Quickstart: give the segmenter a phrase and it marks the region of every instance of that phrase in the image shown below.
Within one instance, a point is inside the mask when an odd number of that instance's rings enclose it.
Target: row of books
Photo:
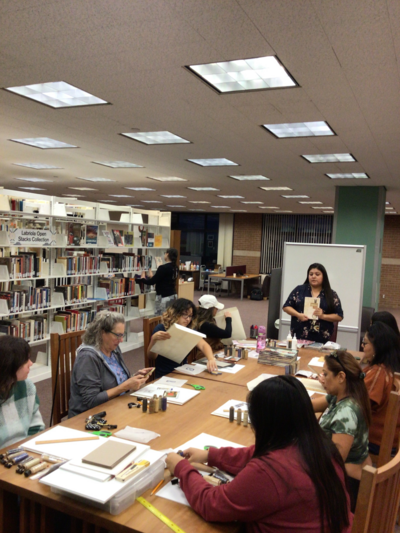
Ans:
[[[8,291],[4,291],[0,292],[0,299],[5,301],[10,314],[28,311],[44,309],[51,306],[51,291],[50,287],[33,287],[22,285],[15,285]]]
[[[35,277],[39,277],[43,269],[43,264],[48,262],[48,260],[41,256],[33,252],[21,252],[17,255],[11,255],[8,257],[0,257],[0,265],[6,266],[9,275],[9,279],[21,279]]]
[[[11,198],[13,197],[9,198],[10,208],[11,211],[17,211],[22,212],[23,210],[25,200],[21,200],[17,198]]]
[[[9,335],[22,338],[29,342],[43,339],[47,337],[47,316],[37,315],[30,317],[15,319],[6,319],[0,320],[0,335]]]
[[[73,222],[67,222],[67,241],[68,245],[79,246],[87,244],[88,245],[98,245],[98,235],[99,229],[98,225],[87,225],[79,223]]]
[[[87,302],[87,292],[88,286],[81,284],[75,284],[71,285],[60,285],[56,287],[55,292],[62,293],[64,297],[65,305],[68,305]]]
[[[82,308],[78,310],[59,311],[55,314],[53,321],[61,323],[61,324],[65,333],[76,331],[80,331],[86,329],[87,325],[93,320],[96,315],[96,311],[90,308]]]
[[[100,261],[106,263],[109,272],[131,272],[140,270],[144,269],[147,270],[151,268],[152,264],[152,256],[149,256],[132,253],[125,253],[123,254],[113,253],[102,254]]]
[[[57,257],[56,262],[65,266],[65,270],[67,275],[71,275],[80,274],[85,275],[96,274],[100,272],[100,268],[101,256],[95,256],[87,255],[82,254],[82,255],[61,256]]]
[[[121,277],[109,278],[101,277],[98,281],[98,287],[105,288],[107,295],[107,297],[111,298],[115,297],[133,295],[135,294],[135,278],[129,278]]]
[[[135,227],[135,231],[113,230],[109,231],[107,230],[103,230],[103,234],[107,239],[110,246],[127,247],[134,246],[135,242],[135,238],[140,240],[140,245],[143,247],[162,247],[162,235],[149,232],[148,229],[142,226],[137,227]]]

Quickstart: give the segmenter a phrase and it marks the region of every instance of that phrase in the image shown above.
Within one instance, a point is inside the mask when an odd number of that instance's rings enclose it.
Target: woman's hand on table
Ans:
[[[218,368],[217,363],[215,358],[214,358],[207,360],[207,370],[210,372],[214,372],[218,371]]]
[[[297,317],[300,322],[308,321],[310,319],[303,313],[299,313]]]
[[[208,450],[204,450],[195,448],[190,448],[183,451],[184,457],[191,463],[199,463],[203,464],[207,463],[208,459]]]
[[[172,452],[167,455],[165,462],[167,467],[173,476],[176,465],[181,461],[185,458],[181,456],[174,452]]]

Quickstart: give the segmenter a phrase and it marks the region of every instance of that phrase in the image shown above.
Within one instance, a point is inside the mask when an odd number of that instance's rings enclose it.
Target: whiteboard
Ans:
[[[337,342],[348,349],[359,350],[359,339],[361,328],[361,319],[363,295],[366,247],[362,245],[318,244],[285,243],[284,248],[281,294],[280,329],[280,338],[286,338],[291,317],[282,311],[282,307],[291,292],[298,285],[303,284],[306,278],[308,267],[313,263],[321,263],[326,269],[328,274],[331,287],[338,295],[341,301],[344,316],[343,321],[339,323]]]

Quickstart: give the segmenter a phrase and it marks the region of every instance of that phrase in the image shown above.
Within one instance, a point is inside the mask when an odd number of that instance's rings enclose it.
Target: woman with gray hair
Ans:
[[[71,394],[69,404],[69,418],[92,408],[131,390],[138,390],[146,381],[151,368],[144,368],[131,377],[128,369],[123,359],[119,344],[123,341],[125,328],[125,319],[122,314],[114,312],[100,312],[88,326],[82,338],[83,344],[78,348],[76,360],[73,369],[71,383]]]

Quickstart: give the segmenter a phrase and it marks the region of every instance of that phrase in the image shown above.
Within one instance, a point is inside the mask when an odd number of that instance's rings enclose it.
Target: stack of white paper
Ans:
[[[228,400],[228,401],[216,410],[210,414],[217,416],[219,416],[225,418],[229,418],[229,410],[232,405],[235,409],[235,414],[234,416],[236,421],[237,415],[236,411],[240,408],[243,412],[248,410],[247,402],[240,401],[236,400]]]
[[[165,384],[157,382],[153,384],[147,386],[131,394],[131,396],[143,397],[151,399],[154,395],[158,396],[162,396],[165,391],[170,392],[175,392],[177,393],[175,397],[167,397],[167,402],[173,404],[182,405],[201,393],[198,391],[192,390],[179,387],[171,387]]]
[[[267,374],[260,374],[258,377],[247,383],[247,387],[249,391],[252,391],[258,384],[267,379],[269,379],[277,376],[273,375]]]

